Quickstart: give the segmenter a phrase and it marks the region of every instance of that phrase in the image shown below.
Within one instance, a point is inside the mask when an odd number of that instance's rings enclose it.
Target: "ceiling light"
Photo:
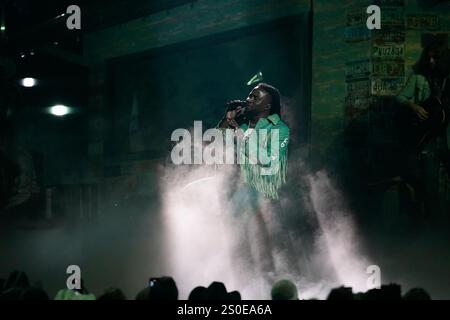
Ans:
[[[67,115],[69,113],[69,109],[67,106],[61,105],[56,105],[50,108],[50,113],[54,115],[59,117]]]
[[[34,87],[36,84],[37,83],[36,79],[29,77],[25,78],[24,77],[21,81],[21,85],[24,87],[31,88],[29,87]]]

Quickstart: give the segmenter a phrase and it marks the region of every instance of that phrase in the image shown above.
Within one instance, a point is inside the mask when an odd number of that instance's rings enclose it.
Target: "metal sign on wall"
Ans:
[[[370,39],[371,37],[371,33],[370,31],[365,24],[364,25],[358,26],[346,26],[345,29],[345,41],[348,42],[356,42]]]
[[[410,30],[428,30],[432,31],[439,30],[439,16],[435,14],[411,14],[406,16],[406,28]]]
[[[405,21],[404,20],[404,8],[402,7],[383,7],[381,10],[381,25],[384,26],[404,26]]]
[[[366,96],[370,95],[371,87],[371,82],[369,78],[364,78],[366,79],[361,79],[347,82],[347,95],[360,96]]]
[[[399,77],[403,77],[405,75],[405,71],[404,62],[400,60],[376,60],[372,61],[372,75],[377,76]]]
[[[372,60],[374,61],[367,60],[363,60],[353,61],[346,64],[346,81],[352,81],[358,79],[367,78],[371,75],[382,76],[397,77],[404,76],[405,72],[404,62],[401,60],[377,60]]]
[[[374,58],[387,59],[403,59],[405,55],[405,48],[404,44],[397,43],[388,44],[384,44],[374,43],[372,47],[372,57]]]
[[[402,88],[404,84],[404,77],[380,77],[374,76],[371,80],[371,94],[375,96],[393,96],[397,95]]]
[[[366,25],[367,18],[368,16],[366,12],[361,10],[362,11],[357,11],[348,13],[347,16],[347,20],[346,25],[349,26],[361,26]]]
[[[367,60],[362,60],[354,61],[346,63],[346,81],[351,80],[363,78],[368,78],[366,77],[370,76],[371,71],[371,67],[370,60],[366,59]]]
[[[403,28],[399,27],[392,27],[390,28],[386,28],[376,29],[372,30],[372,41],[375,43],[401,43],[405,42],[406,34]]]

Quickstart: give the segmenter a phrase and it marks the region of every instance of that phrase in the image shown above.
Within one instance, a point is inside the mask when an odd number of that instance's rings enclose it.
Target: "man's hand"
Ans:
[[[239,107],[236,109],[236,113],[235,118],[238,119],[244,116],[245,112],[246,112],[246,108],[244,107]]]
[[[218,128],[226,129],[227,128],[237,129],[240,128],[238,121],[241,121],[244,116],[246,109],[245,107],[240,106],[236,108],[237,109],[227,111],[225,115],[219,123]]]
[[[424,108],[416,104],[411,104],[410,107],[414,113],[418,116],[421,121],[427,120],[429,115],[428,113]]]
[[[235,119],[238,111],[234,110],[232,111],[228,111],[226,115],[226,121],[229,127],[236,129],[240,127]]]

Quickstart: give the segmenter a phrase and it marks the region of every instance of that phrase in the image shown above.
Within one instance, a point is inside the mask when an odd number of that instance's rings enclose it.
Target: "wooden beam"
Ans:
[[[55,46],[45,45],[40,47],[39,48],[35,50],[39,53],[50,55],[65,61],[68,62],[85,67],[86,67],[90,68],[92,64],[89,60],[81,55],[76,54],[65,50]]]
[[[108,59],[155,49],[182,42],[260,24],[285,17],[308,12],[310,4],[308,0],[280,0],[276,1],[266,0],[197,0],[190,3],[178,6],[172,9],[155,13],[143,18],[133,20],[104,29],[83,35],[83,45],[86,55],[92,59],[100,62]]]

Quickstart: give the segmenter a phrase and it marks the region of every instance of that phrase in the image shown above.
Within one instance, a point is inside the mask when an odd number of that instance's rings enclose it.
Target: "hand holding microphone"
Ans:
[[[229,102],[226,104],[226,120],[229,126],[235,129],[239,128],[239,123],[243,123],[245,120],[245,115],[247,106],[247,102],[246,101],[238,100],[234,100]]]

